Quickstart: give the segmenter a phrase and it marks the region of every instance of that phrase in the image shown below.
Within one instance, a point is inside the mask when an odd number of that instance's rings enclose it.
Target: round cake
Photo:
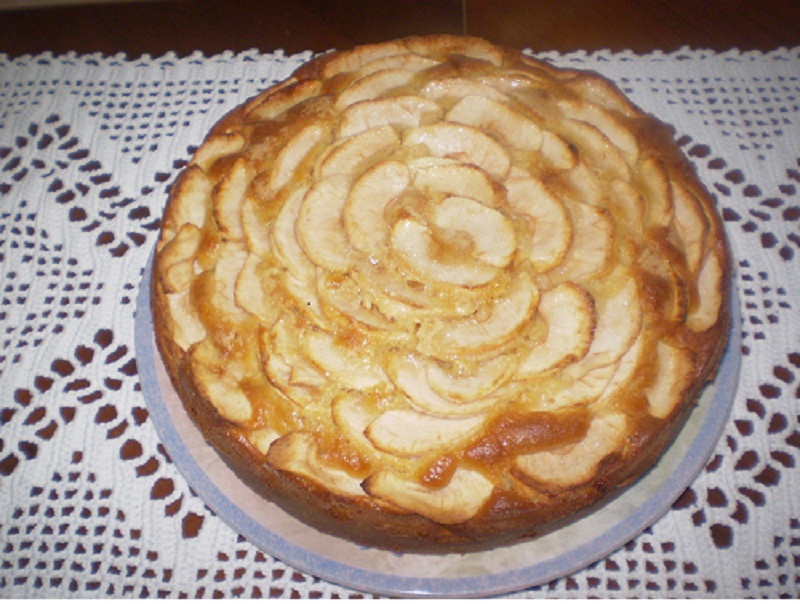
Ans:
[[[171,189],[155,254],[151,296],[156,342],[178,395],[203,434],[246,480],[276,504],[317,529],[365,545],[401,551],[448,552],[479,550],[530,539],[587,511],[645,473],[669,445],[717,367],[728,331],[730,263],[723,229],[710,196],[674,142],[672,130],[634,105],[611,82],[592,72],[565,70],[471,36],[414,37],[320,55],[280,82],[233,110],[216,124]]]

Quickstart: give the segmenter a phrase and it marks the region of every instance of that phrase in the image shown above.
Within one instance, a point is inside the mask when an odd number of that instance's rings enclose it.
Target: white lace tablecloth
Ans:
[[[158,438],[141,390],[134,344],[135,308],[140,279],[155,240],[168,187],[211,125],[230,108],[289,73],[312,55],[250,52],[233,55],[145,58],[40,54],[12,60],[0,54],[0,478],[0,597],[233,597],[353,597],[362,593],[301,573],[255,547],[221,521],[187,485]],[[800,49],[781,49],[767,54],[686,50],[670,54],[584,53],[539,55],[557,65],[595,69],[611,78],[642,107],[675,126],[679,141],[718,202],[733,248],[742,320],[741,374],[730,420],[706,467],[663,518],[612,554],[581,571],[512,595],[570,597],[797,597],[800,589]]]

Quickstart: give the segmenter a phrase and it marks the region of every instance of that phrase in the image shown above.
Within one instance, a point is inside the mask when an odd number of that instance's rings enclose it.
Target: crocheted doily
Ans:
[[[215,515],[182,477],[157,435],[140,384],[134,340],[136,299],[141,278],[155,241],[168,187],[207,131],[223,113],[291,72],[312,55],[251,52],[236,54],[147,57],[133,61],[121,56],[41,54],[12,60],[0,54],[0,446],[0,589],[2,597],[180,596],[193,597],[354,597],[360,592],[300,572],[254,546]],[[587,597],[792,597],[800,593],[800,280],[800,49],[780,49],[769,53],[684,50],[672,53],[546,53],[537,55],[559,66],[595,69],[615,81],[634,102],[675,127],[677,139],[716,198],[731,242],[742,321],[740,378],[730,419],[707,465],[662,518],[612,554],[573,574],[519,592],[516,596]]]

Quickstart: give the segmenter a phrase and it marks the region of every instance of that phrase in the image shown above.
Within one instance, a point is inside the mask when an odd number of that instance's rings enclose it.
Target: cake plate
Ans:
[[[714,381],[708,386],[674,441],[648,473],[610,501],[562,528],[528,542],[477,553],[459,554],[401,554],[365,547],[320,532],[305,525],[250,489],[206,441],[185,411],[167,375],[155,345],[150,304],[151,257],[145,270],[137,301],[135,337],[139,376],[152,422],[171,459],[196,493],[224,522],[264,552],[305,573],[356,590],[398,597],[481,597],[504,594],[529,588],[574,573],[611,554],[662,517],[702,470],[725,429],[736,394],[741,360],[741,323],[738,295],[733,285],[731,293],[731,325],[728,343]]]

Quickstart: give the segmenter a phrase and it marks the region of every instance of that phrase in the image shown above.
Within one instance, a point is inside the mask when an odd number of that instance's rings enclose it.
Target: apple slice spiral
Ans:
[[[221,120],[173,189],[157,249],[153,300],[162,352],[174,374],[182,370],[240,443],[278,471],[350,503],[398,517],[419,516],[431,525],[471,525],[508,506],[529,509],[551,520],[573,491],[591,500],[601,476],[622,482],[641,445],[625,435],[644,434],[643,441],[678,416],[713,369],[726,331],[728,260],[722,229],[710,199],[656,124],[599,76],[563,70],[472,38],[442,36],[410,39],[323,56]],[[494,446],[498,425],[510,431],[504,446]],[[567,417],[584,418],[571,428]]]

